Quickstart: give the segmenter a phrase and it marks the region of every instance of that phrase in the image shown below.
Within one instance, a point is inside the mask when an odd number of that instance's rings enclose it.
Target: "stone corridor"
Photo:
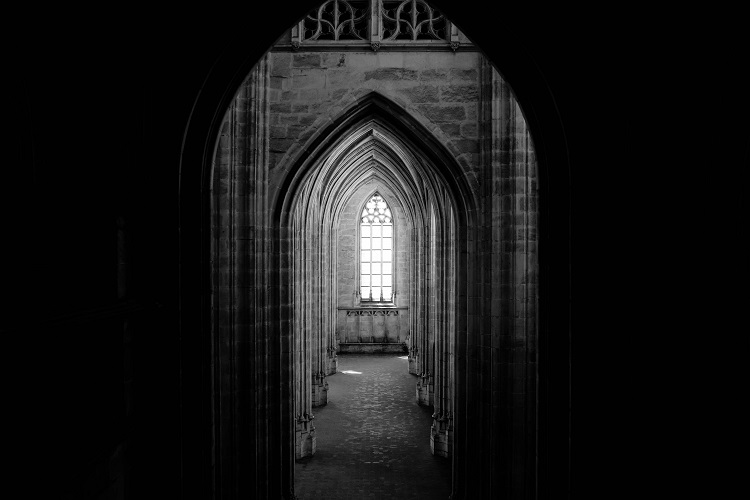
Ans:
[[[315,455],[298,461],[295,466],[295,493],[299,499],[446,499],[450,496],[451,476],[450,460],[432,455],[430,451],[429,435],[432,422],[431,409],[417,405],[415,391],[417,378],[407,372],[407,358],[405,354],[340,354],[338,358],[338,373],[328,378],[329,388],[327,405],[316,409],[314,422],[317,438]]]

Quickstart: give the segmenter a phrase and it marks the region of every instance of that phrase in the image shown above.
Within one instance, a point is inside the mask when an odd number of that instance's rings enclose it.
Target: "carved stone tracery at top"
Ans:
[[[436,43],[443,42],[445,46],[455,51],[461,44],[457,28],[440,12],[432,7],[424,0],[327,0],[310,12],[306,17],[291,30],[291,47],[296,50],[308,44],[335,43],[347,44],[368,42],[374,51],[386,46],[418,42]]]
[[[429,39],[449,41],[448,23],[445,17],[422,0],[384,1],[382,3],[383,8],[380,12],[383,20],[383,40],[408,40]]]
[[[320,40],[367,40],[369,1],[360,1],[328,0],[307,15],[303,22],[304,29],[302,35],[303,40],[307,41]]]

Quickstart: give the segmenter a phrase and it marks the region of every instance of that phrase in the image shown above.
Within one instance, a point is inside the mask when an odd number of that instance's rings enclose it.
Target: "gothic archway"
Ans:
[[[256,250],[251,265],[256,273],[266,273],[264,291],[259,289],[253,300],[265,301],[270,307],[264,308],[251,320],[264,327],[255,329],[257,336],[249,343],[239,341],[229,357],[235,365],[231,375],[223,370],[221,350],[224,342],[232,343],[238,341],[226,328],[227,338],[222,337],[220,324],[214,323],[217,334],[213,339],[214,378],[209,390],[213,403],[211,438],[214,456],[219,457],[209,477],[215,491],[246,491],[250,484],[254,484],[255,492],[261,494],[265,491],[289,491],[290,466],[293,455],[292,439],[285,443],[284,429],[291,429],[293,414],[288,406],[292,391],[283,382],[287,372],[286,363],[276,364],[289,350],[288,336],[282,335],[291,315],[281,298],[274,305],[275,296],[283,297],[288,276],[283,276],[288,263],[284,261],[283,245],[289,244],[281,220],[285,217],[284,204],[270,198],[254,197],[247,192],[239,193],[247,187],[237,183],[236,179],[217,176],[214,188],[225,193],[231,192],[242,199],[242,203],[216,207],[216,213],[226,210],[234,216],[232,226],[237,230],[227,242],[238,235],[241,246],[252,240]],[[446,151],[445,143],[435,139],[437,131],[425,129],[424,124],[403,111],[403,105],[386,99],[378,104],[376,94],[352,105],[338,116],[325,132],[309,139],[299,154],[309,158],[318,146],[327,144],[351,130],[352,120],[363,118],[368,112],[387,122],[389,128],[405,131],[403,136],[412,141],[436,146],[421,149],[422,153],[433,161],[435,170],[448,179],[446,194],[459,204],[478,196],[476,188],[462,189],[455,187],[468,184],[466,174],[459,169],[450,170],[455,151]],[[513,178],[504,178],[489,171],[482,182],[491,192],[483,192],[473,207],[457,213],[473,219],[464,226],[472,230],[458,234],[458,239],[472,245],[474,252],[460,252],[459,260],[483,253],[476,248],[488,240],[480,236],[473,238],[472,231],[491,236],[482,220],[491,221],[492,204],[497,203],[498,218],[502,216],[503,195],[514,207],[529,206],[536,202],[523,198]],[[528,150],[530,143],[525,123],[507,86],[492,74],[491,67],[486,64],[484,71],[488,76],[482,89],[486,106],[483,112],[495,105],[504,110],[506,118],[504,122],[495,124],[499,129],[504,127],[502,134]],[[472,479],[488,471],[471,471],[472,466],[468,460],[458,459],[471,455],[479,434],[457,424],[461,418],[496,419],[502,420],[502,416],[493,417],[490,409],[477,404],[479,398],[468,398],[459,405],[462,409],[461,415],[456,415],[456,459],[461,465],[454,468],[454,484],[466,489]],[[481,349],[483,339],[476,328],[480,315],[465,313],[466,324],[467,351],[461,352],[461,346],[457,343],[458,367],[456,371],[457,385],[478,396],[486,362],[480,354],[468,351]],[[457,276],[478,288],[475,295],[465,295],[459,302],[457,309],[480,302],[467,300],[487,293],[492,294],[492,283],[479,278],[481,271],[475,262],[471,272]],[[264,203],[279,207],[268,220],[268,226],[245,225],[243,210]],[[244,135],[225,130],[225,139],[244,137],[243,154],[263,155],[262,148],[256,147],[265,139],[254,131]],[[480,153],[490,157],[496,153],[498,162],[510,165],[520,161],[528,165],[534,162],[533,155],[520,160],[509,149],[495,148],[490,144]],[[241,261],[249,253],[235,250],[240,259],[232,262],[226,274],[217,273],[213,277],[219,280],[250,279],[250,275],[238,273],[238,269],[247,269],[248,262]],[[294,175],[283,176],[283,186],[275,192],[288,192],[286,200],[293,200],[302,180],[297,175],[305,170],[301,165],[293,169]],[[226,304],[232,304],[223,313],[220,308],[215,309],[215,319],[230,311],[244,311],[240,314],[248,314],[249,309],[235,306],[248,298],[241,295],[225,297]],[[253,85],[241,89],[239,99],[248,99],[248,107],[239,106],[243,113],[254,113],[251,102]],[[256,382],[264,387],[251,402],[241,400],[241,391],[252,387]],[[232,402],[217,396],[217,388],[224,388],[236,398]],[[272,458],[270,463],[249,455],[249,449],[261,450],[261,454]],[[522,445],[526,451],[514,452],[529,459],[528,450],[536,447],[534,442]],[[535,474],[526,465],[525,482],[535,482]],[[251,80],[265,78],[261,65],[259,71],[251,73]],[[491,132],[484,134],[485,141],[490,143],[500,139]],[[239,360],[250,356],[256,364],[252,366],[243,365]],[[243,468],[254,472],[242,479],[238,472]],[[510,370],[513,363],[527,363],[518,359],[506,359]],[[512,230],[503,237],[510,240],[519,234]],[[273,261],[279,250],[283,250],[275,267]],[[505,284],[507,293],[513,287],[512,282]],[[519,167],[521,178],[529,171]],[[285,450],[279,458],[274,449]],[[238,325],[249,318],[240,317]],[[514,250],[508,248],[507,253],[513,256]],[[461,491],[455,491],[458,498],[462,495]],[[277,393],[273,387],[283,387]],[[217,247],[224,243],[215,240]],[[511,343],[515,340],[510,336],[507,341]],[[261,426],[266,433],[258,433]],[[528,380],[525,373],[520,379]],[[275,275],[276,268],[282,271]],[[509,316],[505,321],[513,322]],[[248,413],[242,413],[243,406]],[[209,271],[208,282],[212,279]],[[214,265],[224,265],[216,261]],[[247,377],[243,382],[243,372]],[[459,290],[466,288],[458,285]]]
[[[474,269],[468,264],[474,254],[468,243],[475,239],[469,234],[475,226],[472,216],[476,212],[474,197],[466,183],[448,181],[459,177],[460,167],[446,149],[420,124],[390,100],[372,92],[345,111],[329,126],[310,138],[286,176],[293,180],[280,192],[284,195],[277,200],[274,222],[279,227],[278,257],[271,269],[297,269],[295,276],[281,274],[279,278],[281,303],[276,324],[289,326],[279,331],[284,343],[295,346],[295,358],[286,358],[284,373],[294,374],[294,381],[281,380],[295,398],[294,415],[297,436],[288,438],[296,444],[294,458],[313,454],[314,448],[312,410],[324,389],[324,375],[330,372],[324,356],[332,357],[332,339],[318,339],[310,368],[299,355],[306,325],[313,321],[316,332],[332,332],[329,295],[311,293],[310,282],[334,281],[320,268],[322,243],[317,232],[323,219],[334,219],[338,214],[321,214],[316,211],[333,191],[347,199],[364,178],[375,177],[394,193],[400,193],[401,205],[409,205],[414,229],[412,272],[417,292],[410,296],[410,365],[420,377],[418,388],[421,403],[435,408],[431,442],[434,453],[452,457],[453,404],[462,405],[464,396],[455,380],[457,352],[464,352],[468,319],[474,308],[465,298],[475,293]],[[434,277],[429,281],[424,273],[432,271]],[[299,318],[287,323],[283,318]]]

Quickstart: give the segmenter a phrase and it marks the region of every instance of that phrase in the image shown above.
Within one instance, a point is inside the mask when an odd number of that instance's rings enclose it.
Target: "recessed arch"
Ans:
[[[462,202],[475,200],[460,171],[460,167],[434,136],[400,107],[381,95],[374,92],[342,112],[327,129],[319,131],[301,148],[292,167],[285,171],[283,195],[275,200],[278,228],[278,247],[270,269],[278,269],[279,306],[270,309],[279,313],[271,322],[281,326],[278,332],[284,345],[300,346],[302,331],[293,325],[307,323],[305,319],[288,322],[285,318],[308,313],[308,306],[298,304],[306,295],[293,288],[301,277],[293,262],[303,265],[309,258],[298,253],[304,250],[299,239],[302,232],[294,223],[300,204],[310,203],[310,196],[319,197],[321,192],[312,185],[325,186],[327,190],[335,190],[327,180],[337,178],[335,185],[357,185],[356,181],[346,184],[347,176],[335,176],[338,168],[364,183],[376,169],[384,181],[402,194],[404,200],[414,200],[415,231],[420,232],[418,239],[420,266],[414,276],[425,277],[430,253],[426,246],[435,244],[436,239],[454,238],[452,242],[445,242],[450,256],[433,261],[431,265],[450,266],[432,278],[456,280],[443,287],[441,298],[428,298],[430,294],[424,284],[417,286],[414,301],[415,330],[422,331],[438,324],[428,320],[430,310],[444,310],[443,302],[453,304],[440,328],[453,328],[444,341],[452,351],[446,353],[454,363],[457,358],[452,350],[464,349],[465,337],[459,335],[468,328],[469,314],[473,306],[464,299],[475,294],[471,271],[455,272],[467,268],[471,227],[466,223],[477,210],[476,206],[466,207]],[[286,412],[295,415],[296,428],[290,424],[284,449],[293,450],[286,460],[314,454],[314,425],[308,415],[316,403],[305,396],[307,384],[305,375],[299,371],[300,357],[285,356],[283,373],[291,375],[289,381],[281,376],[287,394],[299,394],[301,386],[303,396],[288,404]],[[436,374],[425,365],[414,373],[422,378],[417,392],[423,405],[436,405],[436,413],[453,416],[452,403],[461,405],[465,396],[454,380],[438,388],[439,393],[450,391],[450,401],[442,411],[432,394]],[[445,216],[451,229],[443,237],[443,230],[429,229],[436,210]],[[432,364],[430,353],[433,344],[425,335],[421,347],[412,349]],[[439,376],[451,377],[459,370],[452,366],[441,371]],[[324,367],[314,367],[313,371],[325,372]],[[465,425],[459,416],[456,420],[457,425]],[[391,168],[377,169],[385,163]],[[443,296],[455,292],[455,297]],[[450,182],[457,178],[462,182]]]
[[[319,162],[332,155],[333,151],[342,141],[351,140],[352,131],[365,123],[372,122],[379,125],[378,130],[391,130],[401,138],[410,141],[413,149],[417,151],[434,166],[446,185],[450,186],[460,213],[470,218],[476,209],[476,201],[455,158],[437,138],[402,107],[378,92],[371,92],[352,103],[331,120],[329,126],[319,128],[294,155],[285,156],[281,161],[293,165],[289,174],[285,175],[278,192],[283,194],[283,198],[273,200],[274,218],[281,221],[288,212],[289,200],[293,199],[306,174]]]

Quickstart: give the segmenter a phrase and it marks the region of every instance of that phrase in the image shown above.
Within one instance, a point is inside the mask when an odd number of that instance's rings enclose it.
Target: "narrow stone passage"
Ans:
[[[433,456],[430,450],[429,437],[432,420],[430,408],[417,405],[415,394],[416,378],[408,373],[406,356],[399,354],[340,354],[338,358],[338,374],[328,377],[329,389],[327,406],[315,409],[315,424],[317,438],[316,454],[295,464],[295,494],[301,499],[419,499],[446,499],[450,496],[451,474],[450,459]]]

